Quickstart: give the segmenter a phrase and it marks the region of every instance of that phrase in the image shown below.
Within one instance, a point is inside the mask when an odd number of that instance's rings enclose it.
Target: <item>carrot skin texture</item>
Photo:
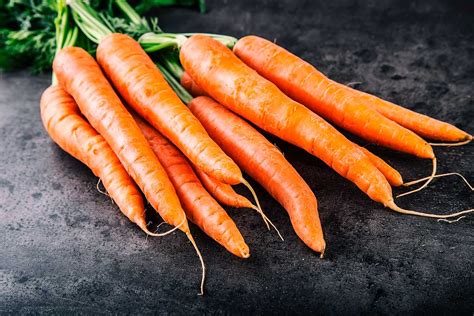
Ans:
[[[248,199],[241,195],[235,192],[231,186],[227,184],[218,181],[214,179],[198,168],[193,168],[201,181],[203,185],[207,190],[216,200],[225,205],[237,208],[254,208],[254,206]]]
[[[403,184],[403,180],[402,177],[399,172],[392,167],[382,159],[371,152],[365,148],[360,146],[358,146],[360,150],[364,153],[386,178],[391,185],[394,186],[399,186]]]
[[[382,115],[364,102],[359,96],[344,88],[339,84],[329,79],[311,65],[283,48],[265,39],[255,36],[247,36],[240,39],[234,47],[234,53],[249,66],[256,70],[259,74],[276,84],[283,92],[296,101],[302,103],[316,113],[356,135],[376,144],[414,155],[421,158],[434,158],[434,154],[430,145],[416,134]]]
[[[128,173],[136,182],[150,203],[166,222],[174,226],[181,225],[180,229],[185,233],[189,233],[186,217],[180,203],[173,186],[164,170],[130,114],[126,109],[103,74],[95,60],[83,49],[76,47],[68,47],[63,49],[57,54],[53,64],[54,71],[57,76],[59,84],[74,98],[82,113],[93,127],[102,135],[115,153]]]
[[[256,130],[246,122],[212,99],[202,96],[193,99],[189,105],[192,112],[198,117],[210,134],[216,141],[243,169],[247,173],[264,187],[287,211],[295,231],[305,244],[317,252],[324,252],[325,243],[317,208],[317,201],[314,194],[306,183],[297,172],[287,161],[278,149]]]
[[[317,115],[302,105],[292,100],[283,93],[272,83],[259,75],[240,60],[227,48],[218,42],[204,35],[194,35],[187,40],[181,48],[180,57],[182,65],[196,83],[218,102],[270,133],[275,135],[305,150],[319,158],[341,175],[354,183],[373,200],[386,204],[393,200],[391,188],[386,179],[362,152],[333,127]]]
[[[229,216],[226,212],[211,196],[202,185],[190,164],[182,153],[169,141],[162,135],[138,116],[133,115],[139,127],[168,174],[182,203],[187,216],[191,221],[197,225],[209,236],[215,240],[233,254],[242,258],[249,258],[249,248],[233,220]]]
[[[471,135],[458,128],[453,125],[430,117],[413,111],[403,107],[364,92],[356,90],[344,85],[340,85],[345,89],[357,94],[360,99],[373,108],[379,113],[421,136],[428,139],[449,142],[458,142],[472,139]]]
[[[204,128],[174,92],[151,59],[135,40],[125,34],[112,34],[102,40],[97,49],[97,59],[102,68],[121,95],[131,107],[157,129],[162,134],[173,142],[193,163],[210,175],[223,182],[231,184],[238,184],[242,180],[242,175],[237,165],[227,156],[223,152],[207,134]]]
[[[193,96],[195,97],[200,96],[208,96],[208,94],[199,86],[198,86],[187,72],[184,72],[184,73],[180,80],[181,85]]]
[[[74,99],[60,86],[51,86],[42,93],[40,105],[43,124],[48,133],[55,143],[72,156],[83,163],[91,169],[95,176],[99,177],[111,198],[115,201],[122,213],[139,226],[146,229],[146,223],[142,196],[135,184],[121,164],[117,157],[103,137],[84,120]]]

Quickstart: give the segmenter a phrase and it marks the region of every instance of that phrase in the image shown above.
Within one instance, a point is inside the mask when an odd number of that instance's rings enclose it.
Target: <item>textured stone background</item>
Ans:
[[[204,297],[197,296],[200,271],[196,256],[183,235],[178,233],[161,239],[148,239],[122,216],[109,199],[95,191],[96,178],[82,165],[63,152],[49,139],[40,122],[38,102],[41,93],[49,84],[49,75],[34,77],[25,72],[0,74],[0,313],[67,313],[150,312],[219,314],[257,312],[356,314],[368,312],[387,313],[422,313],[461,312],[470,316],[474,310],[473,260],[474,252],[473,216],[451,225],[427,219],[399,216],[375,203],[312,156],[280,141],[274,140],[317,194],[328,247],[327,258],[322,260],[308,250],[294,234],[284,210],[257,185],[264,208],[287,239],[283,243],[265,230],[258,216],[247,210],[229,209],[251,248],[252,256],[247,260],[236,259],[193,227],[208,266],[207,293]],[[273,39],[315,65],[331,77],[342,82],[360,82],[359,88],[457,125],[474,133],[474,106],[473,93],[474,67],[474,7],[470,1],[312,1],[308,0],[222,1],[208,1],[210,12],[205,16],[188,9],[165,9],[158,14],[163,28],[170,31],[206,31],[240,36],[251,33]],[[474,207],[472,193],[456,178],[437,180],[427,191],[400,201],[401,206],[440,212]],[[440,172],[460,171],[473,181],[473,144],[465,147],[437,149]],[[399,169],[407,180],[429,174],[429,162],[378,148],[370,147]]]

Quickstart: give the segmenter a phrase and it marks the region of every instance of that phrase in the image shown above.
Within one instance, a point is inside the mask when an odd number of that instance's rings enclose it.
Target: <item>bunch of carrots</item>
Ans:
[[[472,141],[472,136],[452,125],[409,110],[374,96],[353,89],[329,79],[313,66],[274,43],[257,36],[247,36],[238,40],[228,36],[211,34],[174,34],[155,29],[124,0],[114,1],[129,24],[142,26],[146,33],[134,37],[115,31],[113,23],[82,0],[71,0],[66,4],[59,0],[56,24],[56,54],[53,64],[54,83],[44,91],[41,100],[41,117],[48,134],[64,150],[88,166],[100,180],[123,214],[150,236],[163,236],[175,230],[185,233],[200,258],[202,266],[201,295],[204,286],[205,265],[190,230],[188,219],[231,253],[242,258],[250,257],[250,250],[237,226],[221,205],[253,209],[261,216],[267,227],[274,226],[263,211],[253,189],[243,176],[243,171],[269,192],[286,210],[296,233],[305,244],[323,257],[326,245],[318,213],[317,199],[308,185],[282,154],[255,126],[311,153],[354,184],[372,199],[399,213],[444,219],[461,216],[474,210],[467,210],[446,215],[440,215],[403,209],[396,205],[391,187],[425,183],[415,191],[422,189],[435,177],[444,176],[436,174],[436,159],[432,146],[437,145],[462,145]],[[331,123],[336,125],[372,143],[433,161],[433,171],[430,177],[405,183],[399,172],[371,152],[347,139]],[[147,201],[172,228],[164,233],[150,232],[146,222],[143,194]],[[87,51],[75,45],[80,34],[97,45],[95,58]],[[244,184],[252,193],[254,202],[235,192],[232,185]],[[440,142],[429,144],[425,139]]]

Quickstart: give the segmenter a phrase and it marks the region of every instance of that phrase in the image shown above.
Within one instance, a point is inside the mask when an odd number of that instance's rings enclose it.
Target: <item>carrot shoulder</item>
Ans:
[[[174,189],[166,173],[130,114],[125,108],[95,61],[85,50],[75,47],[68,47],[63,49],[57,54],[53,64],[53,68],[60,85],[74,98],[82,113],[93,127],[102,135],[115,153],[128,173],[132,177],[143,192],[150,203],[166,222],[174,226],[182,225],[179,228],[190,236],[185,214]]]
[[[84,120],[74,99],[62,88],[58,86],[51,86],[43,92],[40,104],[42,121],[50,137],[65,151],[89,167],[96,176],[100,178],[109,195],[115,202],[123,214],[147,233],[149,233],[146,223],[142,196],[135,184],[121,164],[117,157],[103,137]]]
[[[237,56],[261,75],[274,83],[284,92],[293,99],[305,105],[316,113],[356,135],[374,143],[423,158],[434,158],[434,154],[430,145],[413,132],[399,125],[376,111],[357,95],[342,87],[337,83],[329,79],[308,63],[274,43],[256,36],[246,36],[239,40],[233,49]]]
[[[165,80],[151,59],[135,40],[125,34],[111,34],[101,41],[97,50],[97,58],[99,63],[120,94],[132,108],[151,124],[183,152],[193,164],[197,166],[208,174],[223,182],[230,184],[237,184],[241,182],[242,175],[238,167],[215,143],[208,135],[203,127],[182,102]]]
[[[187,216],[190,220],[201,228],[204,232],[223,246],[230,252],[237,256],[244,258],[249,257],[249,249],[236,225],[226,212],[209,194],[202,185],[185,156],[170,142],[162,135],[138,116],[133,115],[139,127],[168,174],[182,203]]]
[[[215,101],[207,97],[202,96],[193,99],[189,105],[191,110],[200,120],[213,138],[243,169],[247,173],[258,182],[287,210],[296,233],[309,247],[315,251],[323,253],[325,248],[325,243],[317,209],[317,200],[310,188],[297,172],[286,160],[279,150],[267,140],[256,130],[243,120]]]
[[[216,100],[234,112],[242,116],[268,132],[304,149],[319,158],[341,175],[354,183],[372,199],[387,205],[393,202],[391,187],[385,178],[363,153],[352,143],[334,128],[320,117],[302,105],[292,100],[283,93],[273,84],[259,75],[240,60],[227,48],[218,42],[208,37],[201,35],[194,35],[185,42],[181,49],[180,58],[183,66],[197,84]]]

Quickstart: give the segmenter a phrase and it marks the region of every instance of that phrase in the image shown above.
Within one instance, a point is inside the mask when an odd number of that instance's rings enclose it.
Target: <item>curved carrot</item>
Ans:
[[[371,142],[420,157],[434,159],[434,154],[430,145],[416,134],[385,117],[369,106],[356,94],[351,92],[337,83],[329,79],[308,63],[279,46],[265,39],[255,36],[247,36],[240,39],[234,47],[234,53],[249,66],[256,70],[259,74],[276,84],[285,93],[296,101],[307,106],[316,113],[349,131]]]
[[[458,128],[450,124],[430,117],[413,111],[377,97],[351,88],[344,85],[341,85],[346,89],[357,94],[361,101],[370,106],[386,117],[411,130],[419,135],[428,139],[447,142],[459,142],[466,143],[472,140],[472,136]],[[445,144],[448,145],[456,145],[454,144]]]
[[[317,209],[317,200],[310,188],[293,167],[287,161],[278,149],[246,122],[210,98],[201,96],[193,99],[189,105],[190,109],[203,124],[211,136],[224,150],[228,154],[253,178],[263,186],[287,211],[295,231],[305,244],[315,251],[323,254],[326,246],[323,235]]]
[[[57,55],[53,64],[53,68],[60,84],[74,98],[82,112],[92,126],[102,135],[121,161],[127,171],[144,193],[150,203],[166,222],[174,226],[181,225],[180,229],[186,233],[189,233],[186,217],[175,191],[166,173],[148,144],[132,117],[125,108],[111,86],[103,75],[99,67],[92,57],[83,49],[75,47],[68,47],[61,50]]]
[[[385,178],[363,153],[352,143],[328,123],[305,107],[286,96],[273,84],[260,76],[241,61],[227,48],[218,42],[208,37],[201,35],[195,35],[188,39],[181,48],[180,57],[183,66],[197,84],[216,100],[234,112],[244,117],[268,132],[304,149],[322,160],[342,176],[347,178],[354,183],[371,198],[386,205],[393,203],[391,187]],[[228,129],[233,125],[227,124]]]
[[[404,183],[402,177],[399,172],[392,167],[382,159],[371,152],[365,148],[360,146],[357,147],[370,159],[370,160],[385,177],[392,186],[400,186]]]
[[[236,225],[226,212],[209,194],[202,185],[184,155],[161,134],[136,115],[133,115],[136,122],[159,160],[168,174],[182,203],[187,216],[190,220],[201,228],[205,233],[227,249],[231,253],[242,258],[247,258],[250,256],[249,249]]]
[[[237,165],[227,156],[222,151],[208,135],[203,127],[182,102],[167,83],[151,59],[135,40],[125,34],[111,34],[103,39],[100,43],[97,50],[97,60],[120,94],[130,106],[166,137],[172,141],[195,165],[220,181],[230,184],[237,184],[242,182],[242,174]]]
[[[40,103],[43,125],[52,139],[65,151],[89,167],[92,171],[103,183],[108,193],[118,206],[122,213],[149,235],[156,235],[148,230],[146,223],[144,205],[142,196],[135,184],[123,167],[115,154],[102,136],[95,131],[83,118],[75,101],[64,89],[58,86],[51,86],[43,92]]]
[[[208,96],[208,94],[199,86],[198,86],[187,72],[184,72],[180,80],[181,85],[193,96],[195,97],[200,96]]]
[[[257,209],[257,207],[250,202],[247,198],[235,192],[231,186],[227,184],[218,181],[214,179],[198,168],[194,168],[195,171],[205,188],[221,203],[228,206],[239,208],[246,208]]]

